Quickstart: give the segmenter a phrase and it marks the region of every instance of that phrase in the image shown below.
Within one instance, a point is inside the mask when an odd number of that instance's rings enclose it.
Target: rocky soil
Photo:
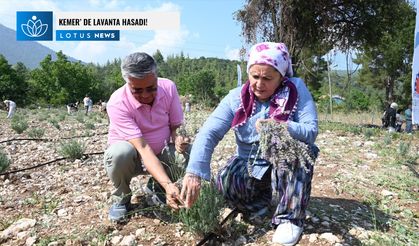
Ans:
[[[125,224],[115,224],[108,221],[107,217],[112,187],[102,165],[103,152],[106,146],[107,119],[99,114],[87,117],[85,122],[78,121],[75,116],[67,116],[64,120],[59,122],[60,129],[55,128],[49,121],[40,120],[39,114],[29,112],[26,116],[30,127],[45,128],[44,140],[18,140],[24,138],[29,138],[26,132],[19,134],[12,130],[9,119],[0,118],[0,147],[10,157],[12,164],[6,172],[35,166],[62,157],[59,153],[60,145],[74,139],[85,144],[86,148],[84,157],[73,161],[66,159],[27,170],[0,176],[0,244],[5,245],[195,245],[204,237],[191,234],[179,223],[153,212],[162,208],[150,207],[145,203],[146,197],[142,188],[148,177],[140,176],[132,181],[132,187],[135,194],[132,201],[138,205],[138,211]],[[411,230],[418,232],[418,191],[417,162],[411,165],[400,165],[394,169],[386,165],[396,158],[394,154],[383,153],[383,149],[390,148],[383,144],[384,134],[367,138],[363,135],[332,129],[322,129],[316,141],[321,151],[315,167],[311,200],[308,211],[304,233],[298,245],[357,245],[366,244],[379,245],[385,235],[390,238],[399,234],[389,221],[394,220],[407,223]],[[221,234],[210,242],[215,245],[269,245],[273,232],[268,218],[261,226],[244,222],[240,214],[225,224]],[[213,160],[213,169],[223,165],[234,151],[234,137],[230,132],[216,149]],[[391,180],[381,185],[379,178],[391,174],[395,170],[413,178],[413,186],[400,188],[391,184]],[[410,153],[419,153],[418,134],[411,136],[402,136],[393,141],[393,145],[397,147],[400,141],[410,141]],[[382,201],[387,201],[386,206],[397,205],[398,211],[383,209]],[[415,245],[415,235],[403,241],[395,241]],[[95,128],[91,130],[86,128],[86,121],[93,122]],[[403,216],[403,211],[410,211],[413,216]],[[378,198],[380,206],[374,206]],[[388,167],[389,173],[382,172]]]

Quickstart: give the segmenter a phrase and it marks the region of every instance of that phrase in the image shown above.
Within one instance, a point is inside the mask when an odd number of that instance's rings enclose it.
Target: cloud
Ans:
[[[0,23],[14,30],[16,29],[16,11],[57,11],[61,11],[57,4],[53,1],[49,0],[21,0],[19,1],[1,1],[0,16]]]
[[[72,53],[72,57],[73,55],[78,60],[80,56],[81,61],[90,62],[97,63],[99,59],[97,58],[105,54],[106,54],[107,46],[102,40],[102,42],[96,41],[87,41],[85,42],[79,42],[79,43],[76,47]]]
[[[89,5],[93,7],[107,9],[109,10],[118,9],[124,6],[125,5],[124,1],[116,0],[89,0]]]
[[[225,52],[225,56],[227,59],[234,60],[240,60],[240,50],[239,48],[235,48],[233,49],[228,46],[227,46],[224,51]]]
[[[158,49],[165,55],[170,54],[177,53],[181,50],[184,43],[190,32],[186,29],[182,28],[178,31],[172,30],[159,31],[155,31],[155,35],[154,35],[153,39],[144,44],[137,47],[134,51],[139,51],[146,52],[152,54]]]

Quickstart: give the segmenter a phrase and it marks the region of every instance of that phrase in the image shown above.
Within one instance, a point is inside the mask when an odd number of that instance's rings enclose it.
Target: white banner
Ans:
[[[419,8],[419,0],[416,0],[416,12],[417,10],[416,17],[415,33],[414,42],[414,52],[413,56],[412,75],[412,120],[413,124],[419,124],[419,16],[418,12]]]
[[[237,81],[237,87],[240,87],[242,84],[242,77],[241,68],[239,64],[237,64],[237,72],[238,76]]]
[[[54,26],[56,30],[136,30],[178,30],[180,27],[180,12],[59,12],[54,13],[55,21]]]

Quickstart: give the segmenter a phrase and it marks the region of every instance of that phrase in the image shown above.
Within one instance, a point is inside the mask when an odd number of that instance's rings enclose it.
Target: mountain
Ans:
[[[5,26],[0,23],[0,52],[7,60],[11,65],[21,62],[25,64],[25,66],[31,69],[38,67],[40,63],[49,53],[55,61],[56,57],[55,51],[35,41],[16,41],[16,31]],[[76,62],[77,60],[71,57],[67,56],[70,61]]]

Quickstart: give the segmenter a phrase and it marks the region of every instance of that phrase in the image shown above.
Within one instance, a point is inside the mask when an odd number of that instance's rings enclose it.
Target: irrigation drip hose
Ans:
[[[0,173],[0,176],[3,176],[11,174],[25,171],[41,167],[52,163],[61,161],[70,158],[64,157],[60,158],[59,158],[49,161],[39,164],[29,167],[21,169],[13,170],[8,172]],[[89,156],[102,154],[105,152],[101,151],[103,152],[98,152],[83,154],[83,156]]]
[[[3,143],[15,141],[21,141],[25,140],[32,141],[55,141],[69,139],[79,138],[88,137],[96,136],[101,135],[105,135],[109,133],[107,132],[103,132],[105,133],[100,133],[93,135],[87,135],[77,136],[69,137],[65,137],[58,139],[39,138],[14,138],[0,141],[0,144]]]
[[[215,236],[216,236],[216,234],[212,232],[208,234],[195,246],[200,246],[204,245],[204,244]],[[238,210],[236,209],[238,208],[234,208],[223,220],[220,224],[221,227],[227,220],[236,215],[237,215]]]

